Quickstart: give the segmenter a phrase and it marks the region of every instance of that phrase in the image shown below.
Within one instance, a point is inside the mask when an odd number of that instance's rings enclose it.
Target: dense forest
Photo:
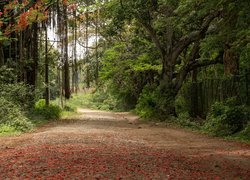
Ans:
[[[127,111],[132,110],[144,119],[150,120],[169,121],[186,126],[194,126],[216,135],[230,135],[241,132],[245,133],[249,139],[250,94],[250,1],[244,0],[89,0],[1,0],[0,7],[0,132],[11,131],[27,131],[35,125],[32,119],[34,114],[43,115],[48,119],[59,118],[62,110],[69,111],[73,109],[68,103],[73,99],[83,102],[87,100],[76,94],[90,93],[95,104],[94,108],[116,111]]]

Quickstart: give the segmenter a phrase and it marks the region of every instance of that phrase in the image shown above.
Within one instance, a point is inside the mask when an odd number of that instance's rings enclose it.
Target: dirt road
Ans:
[[[80,115],[70,119],[66,119],[56,122],[50,124],[37,130],[36,132],[24,134],[17,137],[0,137],[0,179],[250,179],[250,145],[239,143],[226,141],[218,138],[214,138],[185,130],[166,127],[153,126],[145,124],[137,124],[133,122],[138,118],[128,113],[116,113],[79,109]]]

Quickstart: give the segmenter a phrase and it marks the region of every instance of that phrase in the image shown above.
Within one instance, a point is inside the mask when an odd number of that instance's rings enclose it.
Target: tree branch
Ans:
[[[23,8],[19,10],[19,11],[14,14],[10,15],[9,18],[15,18],[22,14],[24,12],[28,10],[36,4],[36,1],[30,1],[32,2],[28,2],[30,3],[28,4]],[[46,12],[55,2],[54,0],[50,0],[44,7],[46,7],[45,10]],[[11,13],[13,12],[12,10]]]
[[[182,51],[192,43],[195,41],[198,41],[202,39],[206,36],[206,33],[209,27],[211,22],[217,17],[219,16],[221,12],[220,11],[216,11],[216,12],[210,14],[206,17],[205,17],[200,29],[201,30],[194,31],[192,32],[188,35],[182,37],[176,44],[173,49],[172,58],[171,58],[173,63],[175,62],[179,55],[180,53],[181,55]]]
[[[218,56],[213,60],[198,60],[191,62],[188,66],[188,72],[189,72],[200,67],[203,67],[215,64],[223,64],[223,52],[220,52]]]
[[[76,41],[79,43],[77,44],[84,48],[91,49],[95,49],[99,47],[101,46],[99,45],[95,47],[88,46],[88,47],[83,44],[79,41]]]
[[[212,60],[193,60],[199,56],[198,52],[199,48],[198,44],[200,43],[198,41],[197,44],[195,44],[192,50],[190,57],[194,59],[190,61],[186,65],[182,67],[179,73],[175,75],[176,77],[175,85],[175,89],[178,91],[181,88],[184,81],[189,72],[190,72],[200,67],[203,67],[211,65],[220,63],[223,64],[223,52],[220,52],[217,57],[213,60]]]
[[[155,45],[159,50],[161,54],[163,57],[164,58],[166,52],[165,51],[160,41],[157,36],[155,31],[152,26],[142,21],[140,21],[141,24],[146,30],[149,34],[152,40]]]

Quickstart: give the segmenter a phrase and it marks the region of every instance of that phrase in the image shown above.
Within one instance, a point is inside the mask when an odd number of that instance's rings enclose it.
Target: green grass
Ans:
[[[21,132],[16,130],[15,128],[5,125],[1,125],[0,128],[0,136],[8,136],[17,135],[21,134]]]

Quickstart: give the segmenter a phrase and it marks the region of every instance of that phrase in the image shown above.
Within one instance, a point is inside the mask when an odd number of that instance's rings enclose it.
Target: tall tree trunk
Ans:
[[[74,24],[72,28],[73,41],[72,42],[72,80],[71,84],[72,83],[71,87],[72,91],[72,93],[77,93],[77,64],[76,57],[77,59],[76,49],[77,33],[77,27],[76,22],[77,24],[76,17],[76,10],[74,10],[73,14],[74,20]]]
[[[47,33],[48,35],[47,28],[45,28],[45,98],[46,104],[48,107],[50,99],[49,88],[49,69],[48,54],[48,40]]]
[[[36,23],[34,23],[31,28],[30,44],[29,42],[27,45],[29,47],[28,50],[28,56],[30,60],[31,58],[31,62],[29,63],[29,67],[27,69],[27,82],[28,84],[33,86],[33,88],[34,90],[36,85],[37,73],[38,59],[38,24]]]
[[[32,53],[33,65],[33,80],[32,85],[33,83],[34,87],[36,87],[37,75],[37,71],[39,58],[38,47],[38,23],[34,23],[36,24],[33,24],[33,49]]]
[[[86,73],[86,80],[87,88],[91,87],[90,86],[90,71],[89,67],[90,69],[89,64],[89,47],[88,49],[89,44],[89,40],[88,37],[89,39],[88,35],[89,36],[88,32],[89,22],[89,10],[88,12],[89,4],[89,0],[87,0],[86,3],[87,8],[86,17],[86,24],[85,26],[86,30],[85,34],[86,38],[86,62],[87,66]]]
[[[76,9],[74,12],[74,22],[75,20],[74,25],[74,75],[75,93],[79,92],[78,91],[78,72],[77,57],[77,46],[76,48],[77,44],[77,24]]]
[[[75,46],[74,48],[74,44],[75,34],[74,27],[73,25],[72,30],[73,42],[71,43],[72,49],[71,55],[72,59],[71,64],[71,75],[72,73],[71,80],[71,93],[74,93],[75,91],[75,74],[74,70],[75,72],[75,67],[74,54]]]
[[[98,85],[99,73],[99,61],[98,56],[99,58],[98,51],[98,39],[99,23],[99,8],[98,8],[96,16],[96,20],[95,35],[95,39],[96,37],[95,42],[95,46],[97,47],[95,47],[96,63],[96,71],[95,75],[96,85]]]
[[[60,60],[60,63],[58,67],[58,80],[59,88],[60,100],[59,102],[62,108],[64,107],[64,74],[64,67],[60,65],[63,64],[64,64],[62,56],[63,56],[64,50],[64,40],[63,35],[64,33],[63,26],[62,26],[64,22],[63,23],[62,16],[61,7],[60,5],[61,1],[59,0],[57,0],[56,4],[57,18],[57,25],[58,35],[60,43],[59,45],[58,43],[58,49],[60,49],[60,52],[61,56],[59,60]]]
[[[19,82],[23,82],[24,80],[24,61],[23,52],[24,54],[23,39],[24,39],[23,36],[23,32],[20,32],[19,35],[19,60],[18,65],[19,65],[18,69],[19,67],[18,72],[18,80]]]
[[[68,53],[68,22],[67,9],[67,5],[65,2],[63,5],[63,9],[64,25],[64,84],[65,98],[68,99],[69,99],[71,94],[70,89],[70,83],[69,70]]]

